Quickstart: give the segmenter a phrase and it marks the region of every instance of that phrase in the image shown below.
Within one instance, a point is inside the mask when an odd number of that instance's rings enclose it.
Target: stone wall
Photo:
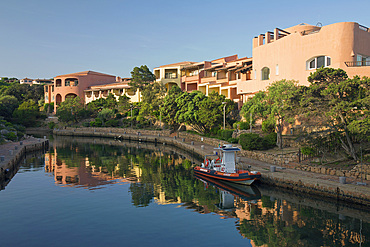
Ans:
[[[358,165],[353,169],[349,171],[322,166],[314,165],[300,164],[299,159],[298,152],[279,153],[275,153],[260,151],[254,151],[242,150],[241,146],[237,144],[233,144],[234,146],[238,146],[241,150],[239,154],[241,156],[261,161],[278,166],[323,174],[359,179],[370,180],[370,170],[369,165],[364,165],[362,171],[360,165]],[[132,134],[133,135],[137,136],[138,140],[153,142],[161,141],[159,137],[171,137],[171,131],[167,130],[138,130],[127,128],[66,128],[59,131],[55,129],[54,134],[67,135],[96,136],[117,137],[117,134],[130,135],[129,138],[133,140]],[[186,132],[179,132],[176,139],[171,140],[171,145],[180,146],[191,152],[192,147],[184,143],[179,144],[184,139],[187,141],[201,142],[212,146],[217,147],[221,144],[228,144],[228,142],[213,138],[206,137]],[[140,131],[141,136],[137,135]],[[150,136],[154,137],[148,139]]]
[[[75,128],[67,127],[63,129],[60,130],[65,130],[83,132],[90,132],[92,131],[100,133],[107,133],[136,134],[141,133],[141,135],[152,135],[159,136],[157,135],[169,136],[170,134],[170,130],[150,130],[140,129],[140,130],[128,128],[124,128],[106,127],[89,127]]]
[[[321,165],[319,166],[298,164],[294,164],[290,167],[299,170],[307,171],[312,172],[329,175],[359,179],[370,180],[370,165],[366,164],[361,165],[357,165],[351,170],[346,170],[338,169],[327,167]]]

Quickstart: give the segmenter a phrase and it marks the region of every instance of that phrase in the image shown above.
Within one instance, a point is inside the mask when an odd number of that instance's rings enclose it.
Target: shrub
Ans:
[[[315,155],[315,149],[311,147],[302,147],[301,149],[301,153],[304,155],[312,156]]]
[[[264,137],[260,137],[258,134],[252,133],[248,133],[240,135],[239,140],[239,142],[244,150],[266,150],[272,148],[276,145],[276,140],[277,136],[276,133],[272,133]]]
[[[223,140],[227,140],[231,138],[232,138],[232,133],[233,135],[234,130],[219,130],[218,133],[219,138]]]
[[[99,118],[95,118],[95,121],[90,122],[90,126],[93,127],[102,127],[102,120]]]
[[[265,141],[264,145],[266,149],[268,149],[272,148],[276,146],[277,137],[277,133],[274,132],[269,134],[264,137],[264,143]]]
[[[250,126],[249,122],[237,122],[233,124],[233,126],[236,130],[237,128],[238,123],[239,125],[239,129],[242,130],[247,130],[251,127]]]
[[[49,129],[54,129],[54,128],[56,124],[53,122],[49,122],[48,125]]]
[[[262,148],[263,137],[262,139],[258,134],[252,133],[247,133],[245,134],[241,134],[239,137],[239,142],[244,150],[261,150]]]
[[[105,126],[110,127],[115,127],[119,126],[119,120],[115,119],[110,119],[112,120],[108,120],[105,124]]]
[[[237,138],[229,138],[227,141],[230,143],[238,143],[239,141],[239,139]]]
[[[4,135],[6,139],[13,141],[16,141],[17,139],[17,135],[13,132],[9,132]]]
[[[81,125],[83,125],[83,127],[90,127],[90,123],[89,122],[85,122]]]

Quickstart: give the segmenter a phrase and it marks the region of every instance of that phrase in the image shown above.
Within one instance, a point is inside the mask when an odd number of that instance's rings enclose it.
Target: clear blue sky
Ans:
[[[307,1],[288,1],[212,0],[208,1],[196,0],[179,1],[157,0],[104,0],[0,0],[0,33],[0,76],[23,78],[50,78],[58,75],[88,70],[96,71],[128,78],[133,67],[145,64],[151,69],[161,65],[184,61],[199,61],[210,60],[229,55],[237,54],[241,57],[252,56],[252,38],[258,34],[273,31],[274,27],[285,28],[304,22],[315,26],[319,21],[324,25],[340,22],[354,21],[366,26],[370,26],[370,0],[352,1],[344,0],[322,1],[315,0]]]

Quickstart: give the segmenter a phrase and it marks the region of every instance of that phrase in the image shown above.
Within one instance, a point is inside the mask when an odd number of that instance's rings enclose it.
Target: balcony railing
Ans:
[[[353,61],[355,62],[351,61],[353,62],[345,62],[345,65],[348,67],[357,67],[366,66],[370,66],[370,61]]]

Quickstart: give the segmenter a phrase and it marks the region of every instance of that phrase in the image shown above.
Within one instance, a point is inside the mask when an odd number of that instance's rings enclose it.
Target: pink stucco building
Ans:
[[[83,71],[83,72],[61,75],[54,77],[54,85],[48,85],[44,86],[49,88],[47,90],[45,87],[45,93],[47,92],[51,95],[48,95],[49,99],[47,103],[54,102],[54,111],[56,112],[58,105],[62,102],[68,97],[74,97],[78,96],[84,100],[85,96],[84,90],[85,90],[92,86],[97,85],[101,85],[108,84],[116,82],[116,76],[101,73],[92,71]]]
[[[276,28],[272,31],[261,34],[253,39],[253,63],[252,76],[251,80],[243,81],[238,82],[237,86],[238,94],[243,96],[243,102],[260,90],[265,90],[272,82],[287,79],[297,80],[302,85],[308,85],[307,77],[318,68],[323,67],[341,68],[346,71],[349,77],[357,75],[370,77],[370,29],[355,22],[342,22],[324,26],[314,26],[303,23],[289,28],[283,29]]]

